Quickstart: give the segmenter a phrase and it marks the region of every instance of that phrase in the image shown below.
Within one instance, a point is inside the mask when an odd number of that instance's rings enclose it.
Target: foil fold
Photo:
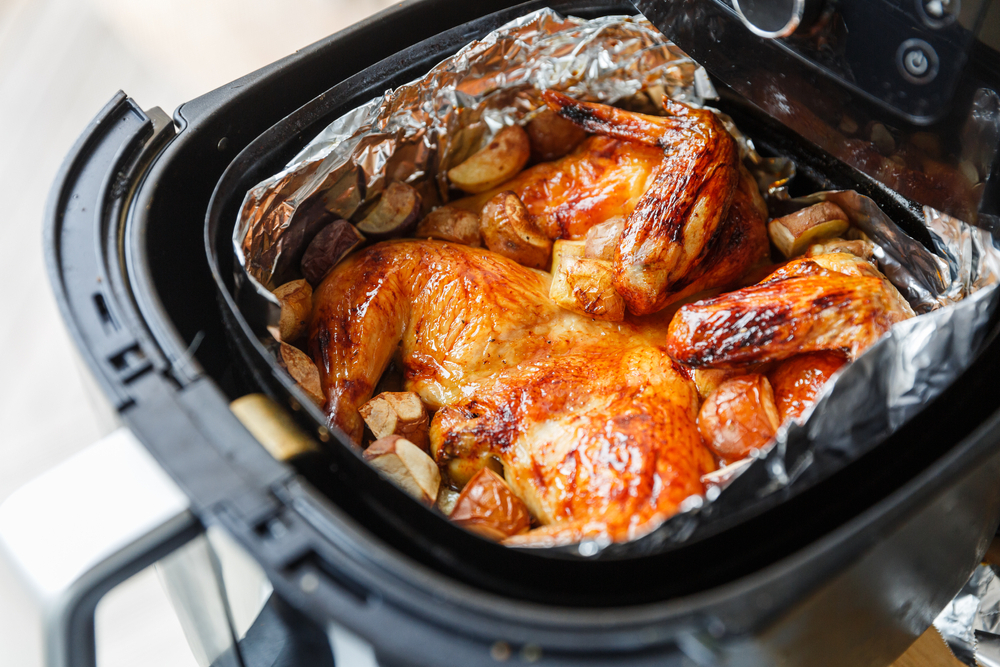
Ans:
[[[989,565],[980,565],[956,596],[935,619],[933,624],[958,660],[971,667],[1000,667],[1000,579]]]
[[[327,223],[363,212],[390,180],[404,180],[418,189],[428,208],[448,201],[446,170],[475,152],[504,126],[527,121],[543,106],[538,93],[547,87],[581,98],[656,114],[663,94],[699,107],[716,95],[707,73],[641,17],[614,16],[585,20],[543,9],[511,22],[441,62],[425,76],[366,103],[328,125],[282,170],[247,193],[233,235],[238,287],[258,296],[255,314],[244,308],[246,319],[277,316],[276,301],[268,290],[293,277],[308,241]],[[939,394],[970,366],[979,350],[996,306],[1000,256],[988,233],[932,209],[923,209],[927,247],[907,234],[870,199],[852,191],[826,192],[789,200],[788,187],[795,174],[795,164],[786,158],[763,158],[729,118],[720,115],[740,144],[741,154],[773,209],[779,204],[784,213],[827,199],[843,207],[853,225],[875,243],[877,264],[920,315],[902,323],[829,382],[816,405],[797,421],[782,427],[773,445],[711,481],[705,497],[692,497],[681,512],[632,542],[615,545],[599,539],[546,551],[556,557],[616,558],[657,552],[711,532],[721,517],[731,521],[760,502],[772,502],[827,476],[882,441]]]

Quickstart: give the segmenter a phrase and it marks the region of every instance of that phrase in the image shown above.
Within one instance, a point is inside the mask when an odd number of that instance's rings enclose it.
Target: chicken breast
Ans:
[[[406,387],[437,411],[431,429],[432,450],[441,465],[456,457],[485,462],[484,452],[501,459],[507,481],[543,528],[512,539],[519,544],[567,543],[598,534],[614,540],[630,540],[674,513],[686,497],[704,492],[699,478],[716,467],[697,430],[698,398],[695,386],[655,340],[663,338],[662,326],[598,321],[559,308],[548,298],[549,275],[517,264],[489,251],[432,241],[399,240],[381,243],[361,251],[331,272],[315,292],[309,348],[321,371],[329,421],[360,443],[363,427],[358,411],[393,357],[404,370]]]

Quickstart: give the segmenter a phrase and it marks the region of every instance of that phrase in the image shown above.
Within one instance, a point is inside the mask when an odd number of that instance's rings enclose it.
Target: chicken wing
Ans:
[[[708,255],[717,229],[725,219],[739,182],[739,157],[736,144],[717,117],[709,110],[692,108],[663,98],[668,117],[649,116],[620,110],[610,106],[580,102],[552,90],[542,94],[549,106],[587,131],[660,148],[665,152],[651,184],[628,217],[615,259],[615,288],[625,299],[631,313],[646,314],[662,309],[668,303],[677,283],[685,279],[691,270]]]
[[[913,317],[913,311],[897,291],[875,268],[858,258],[845,254],[820,256],[792,261],[758,284],[680,308],[670,323],[666,344],[669,354],[681,363],[695,367],[736,368],[748,363],[781,360],[800,353],[827,350],[844,350],[853,359],[879,339],[894,323]]]
[[[493,455],[502,461],[507,482],[545,529],[517,537],[518,544],[571,542],[583,535],[605,535],[614,540],[628,540],[676,512],[681,500],[704,491],[699,477],[716,466],[703,444],[695,422],[699,400],[693,383],[654,341],[662,336],[662,329],[631,322],[600,322],[559,308],[548,298],[549,274],[529,269],[488,251],[438,242],[405,240],[381,243],[361,251],[337,267],[316,290],[309,346],[322,376],[330,421],[360,443],[363,427],[357,412],[393,356],[404,370],[406,390],[417,392],[425,403],[438,410],[431,427],[431,447],[440,465],[458,458],[485,463]]]

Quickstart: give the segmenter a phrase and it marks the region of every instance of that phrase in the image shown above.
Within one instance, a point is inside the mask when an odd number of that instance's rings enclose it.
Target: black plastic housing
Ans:
[[[504,549],[455,528],[382,480],[349,449],[334,443],[296,469],[273,460],[228,411],[228,402],[250,387],[275,396],[321,439],[326,437],[285,376],[275,373],[230,299],[229,231],[244,190],[285,162],[325,123],[390,86],[414,78],[469,41],[544,3],[432,1],[404,3],[177,109],[174,126],[120,94],[103,110],[70,155],[52,193],[46,228],[46,253],[59,305],[82,352],[125,421],[192,499],[194,510],[205,524],[221,524],[260,561],[281,598],[322,626],[337,622],[374,644],[384,665],[494,664],[490,651],[498,640],[513,646],[513,659],[551,664],[684,664],[684,654],[734,664],[886,664],[905,649],[960,587],[985,550],[1000,518],[1000,399],[990,390],[1000,364],[1000,345],[991,344],[971,370],[893,438],[837,475],[743,522],[670,553],[631,561],[568,561]],[[627,2],[549,2],[557,10],[580,15],[635,12]],[[913,217],[912,205],[898,200],[897,218]],[[830,184],[852,173],[820,169]],[[307,573],[320,581],[317,589],[298,585]]]

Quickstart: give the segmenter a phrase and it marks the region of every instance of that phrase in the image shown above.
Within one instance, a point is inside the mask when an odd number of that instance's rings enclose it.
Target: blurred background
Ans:
[[[0,227],[0,321],[0,502],[25,482],[108,433],[116,425],[103,421],[100,391],[85,377],[51,294],[42,256],[42,217],[48,194],[59,166],[91,119],[120,88],[145,108],[159,106],[170,115],[178,105],[267,64],[394,3],[383,0],[0,0],[0,189],[4,202]],[[119,587],[102,603],[98,613],[98,648],[102,667],[142,665],[148,667],[196,665],[155,574],[149,570]],[[0,623],[17,610],[3,610],[4,591],[0,589]],[[0,665],[6,667],[14,657],[0,646]]]

